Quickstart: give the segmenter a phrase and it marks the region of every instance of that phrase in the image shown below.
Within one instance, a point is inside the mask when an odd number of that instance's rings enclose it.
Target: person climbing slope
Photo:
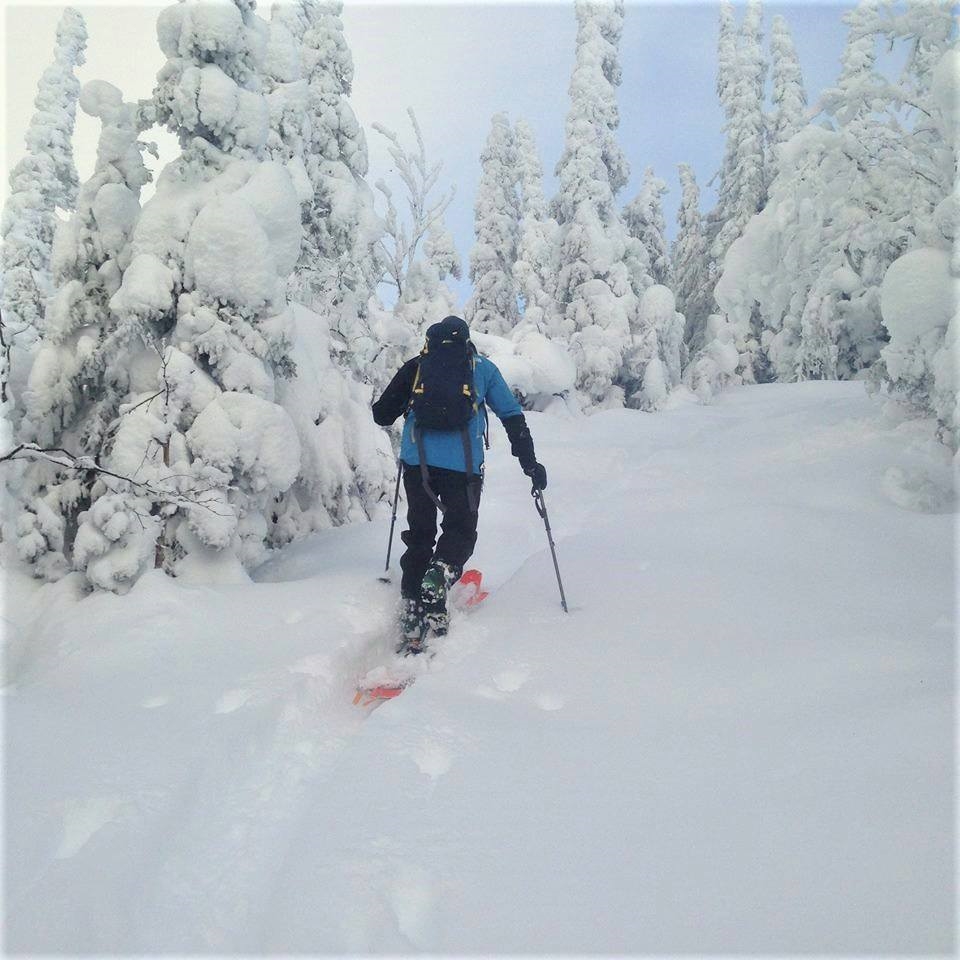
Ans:
[[[511,444],[511,450],[537,491],[547,488],[546,468],[536,460],[533,441],[521,408],[495,363],[477,353],[465,321],[452,315],[429,327],[422,353],[403,364],[372,408],[375,423],[387,427],[405,414],[400,453],[408,512],[408,529],[401,535],[406,548],[401,560],[401,642],[398,652],[415,655],[423,650],[428,632],[442,636],[448,628],[447,589],[458,580],[475,547],[483,476],[484,437],[487,425],[487,406],[501,419]],[[436,541],[438,509],[442,515],[440,539]]]

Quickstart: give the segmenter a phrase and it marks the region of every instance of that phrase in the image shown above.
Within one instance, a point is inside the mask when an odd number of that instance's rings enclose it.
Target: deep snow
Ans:
[[[8,569],[5,716],[5,937],[8,952],[124,953],[357,952],[530,953],[928,953],[954,949],[954,515],[912,511],[919,467],[936,478],[948,468],[922,440],[927,425],[889,419],[859,384],[809,383],[732,389],[708,407],[679,402],[656,416],[625,410],[573,418],[554,413],[530,415],[539,455],[551,473],[547,496],[571,613],[562,613],[544,531],[502,432],[495,427],[475,562],[494,591],[481,607],[456,619],[450,635],[404,696],[368,714],[350,703],[355,678],[384,663],[395,588],[378,584],[390,519],[330,531],[280,552],[248,583],[226,567],[220,582],[175,581],[150,573],[124,598],[103,593],[80,599],[76,580],[41,588]]]

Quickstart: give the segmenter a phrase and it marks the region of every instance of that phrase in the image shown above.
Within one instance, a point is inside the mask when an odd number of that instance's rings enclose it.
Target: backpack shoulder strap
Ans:
[[[415,373],[407,406],[407,413],[411,409],[416,396],[423,393],[423,387],[421,383],[421,366],[418,357]]]

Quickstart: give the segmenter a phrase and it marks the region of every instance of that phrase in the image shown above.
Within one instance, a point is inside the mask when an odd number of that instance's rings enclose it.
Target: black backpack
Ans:
[[[477,409],[474,376],[476,350],[469,338],[469,329],[464,321],[455,317],[449,317],[428,328],[425,344],[420,356],[410,403],[417,427],[428,430],[459,431],[466,428]]]

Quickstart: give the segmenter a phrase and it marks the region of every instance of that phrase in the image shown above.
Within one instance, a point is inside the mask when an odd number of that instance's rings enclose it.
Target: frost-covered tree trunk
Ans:
[[[543,171],[533,131],[526,121],[518,120],[514,128],[520,218],[516,260],[514,272],[523,306],[522,328],[544,332],[556,323],[557,310],[554,296],[556,272],[556,244],[557,222],[549,216],[543,189]]]
[[[513,275],[513,268],[516,261],[520,215],[517,181],[516,151],[512,129],[506,114],[498,113],[492,118],[491,129],[481,156],[481,175],[474,209],[476,242],[470,253],[470,278],[473,284],[473,291],[464,308],[464,318],[481,332],[505,336],[515,327],[519,318],[518,287]]]
[[[772,65],[772,96],[773,112],[769,126],[768,182],[772,182],[778,171],[778,153],[780,145],[791,139],[807,123],[806,114],[807,101],[799,61],[787,21],[781,16],[775,16],[772,20],[770,46]]]
[[[79,183],[73,155],[73,138],[77,100],[81,89],[74,70],[83,63],[88,32],[81,14],[67,7],[58,23],[53,63],[42,73],[34,103],[35,109],[25,135],[26,154],[12,169],[9,176],[10,189],[0,222],[2,237],[2,283],[0,287],[0,404],[7,402],[9,381],[18,374],[12,367],[27,369],[29,353],[43,319],[45,299],[51,294],[50,261],[54,234],[58,222],[57,208],[68,214],[74,207]],[[13,393],[18,394],[23,383],[15,382]]]
[[[693,169],[689,164],[681,163],[679,169],[682,197],[677,217],[679,227],[677,237],[672,248],[672,267],[677,310],[685,316],[684,340],[691,355],[702,349],[707,319],[713,309],[713,298],[706,239],[700,209],[700,194]]]
[[[666,181],[655,176],[653,168],[648,166],[645,171],[643,183],[637,196],[623,210],[623,221],[629,235],[641,242],[647,251],[651,275],[655,283],[667,286],[671,285],[670,257],[666,237],[666,224],[662,208],[662,198],[667,191]]]
[[[559,191],[551,206],[557,224],[558,268],[556,298],[562,314],[551,335],[568,342],[578,367],[578,386],[591,404],[618,405],[623,402],[623,389],[618,383],[637,301],[626,262],[629,238],[617,210],[616,195],[627,181],[628,164],[615,139],[619,118],[615,92],[621,80],[617,45],[622,27],[623,4],[576,3],[578,26],[576,58],[570,85],[570,107],[566,122],[565,149],[557,167]]]

